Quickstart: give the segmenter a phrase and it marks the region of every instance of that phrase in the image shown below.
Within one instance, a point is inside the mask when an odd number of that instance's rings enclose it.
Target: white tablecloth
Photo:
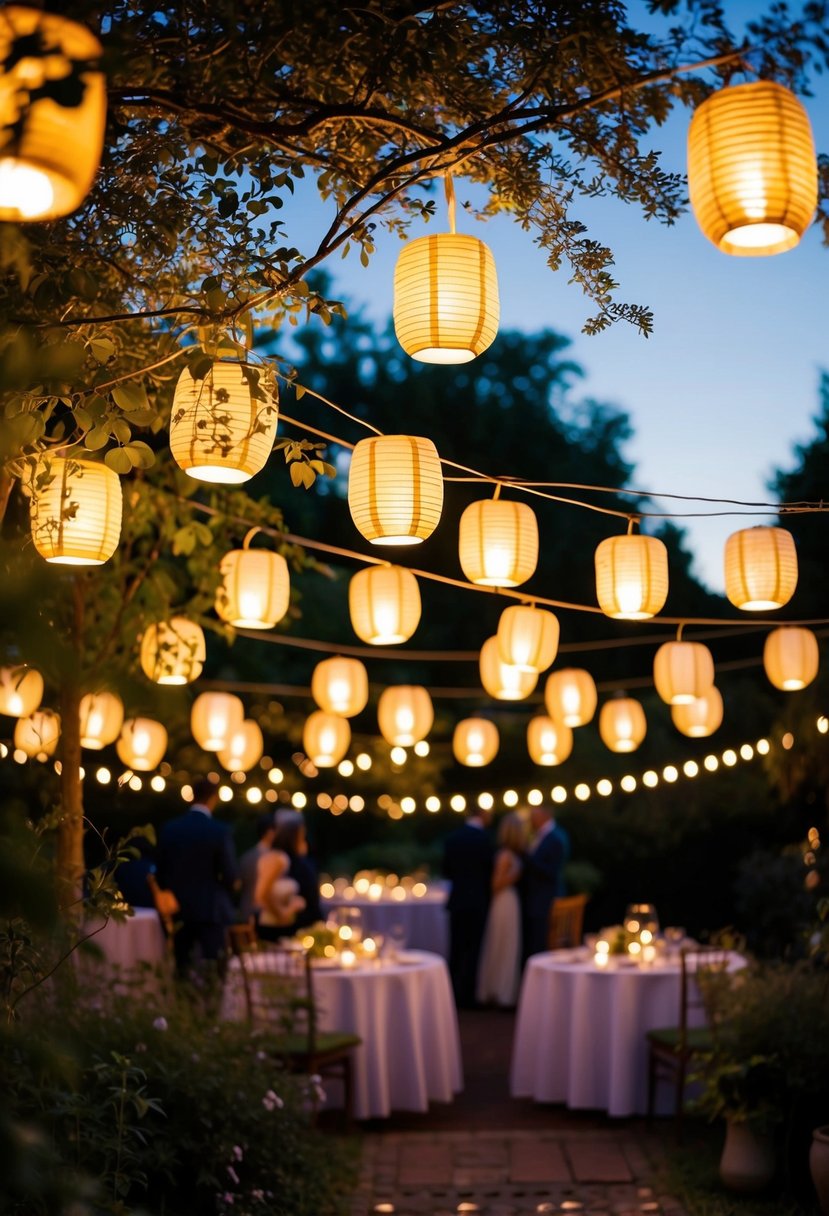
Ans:
[[[165,939],[156,909],[136,908],[132,916],[124,921],[109,920],[104,927],[91,940],[100,947],[109,962],[125,968],[132,967],[141,962],[156,964],[163,960],[165,948]]]
[[[399,925],[404,929],[407,948],[427,951],[448,958],[448,916],[446,910],[446,890],[434,889],[419,897],[409,895],[405,900],[397,901],[390,898],[376,901],[364,898],[347,899],[341,896],[320,900],[324,915],[339,907],[353,907],[361,909],[364,936],[376,933],[387,934],[392,926]]]
[[[392,1110],[426,1111],[430,1101],[450,1102],[463,1085],[457,1018],[446,964],[442,958],[423,952],[406,952],[405,962],[369,964],[353,969],[314,967],[313,983],[320,1030],[355,1033],[363,1040],[354,1058],[354,1112],[357,1119],[388,1117]],[[238,958],[230,961],[222,1013],[231,1018],[243,1016],[244,1007]],[[256,969],[268,969],[269,953],[263,952],[248,959]]]

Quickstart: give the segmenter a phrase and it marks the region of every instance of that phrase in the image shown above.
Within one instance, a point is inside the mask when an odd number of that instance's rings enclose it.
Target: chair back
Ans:
[[[290,1036],[295,1050],[313,1054],[316,1043],[316,1012],[313,995],[310,956],[307,950],[293,944],[259,942],[250,923],[230,925],[228,932],[230,948],[236,958],[244,994],[246,1014],[251,1026],[275,1031],[277,1035]]]
[[[707,1024],[713,1032],[719,1020],[724,988],[730,985],[729,965],[730,953],[727,949],[716,946],[696,946],[683,948],[680,953],[681,967],[680,1008],[679,1016],[680,1046],[685,1048],[688,1031],[696,1025]]]
[[[581,946],[582,940],[584,910],[589,897],[585,893],[568,897],[556,898],[551,905],[548,924],[548,949],[553,950]]]

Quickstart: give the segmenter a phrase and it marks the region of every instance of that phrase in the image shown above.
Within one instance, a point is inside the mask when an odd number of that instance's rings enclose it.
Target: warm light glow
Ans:
[[[246,373],[261,380],[259,369],[233,361],[214,361],[203,379],[194,379],[189,368],[182,369],[174,394],[169,431],[170,447],[174,460],[188,475],[196,480],[219,484],[242,484],[265,466],[272,449],[278,421],[278,399],[275,388],[271,391],[265,390],[265,400],[254,399]]]
[[[431,749],[428,740],[419,740],[414,746],[413,751],[416,756],[420,758],[423,758],[429,755]]]
[[[36,550],[50,563],[83,566],[97,566],[107,561],[116,550],[120,538],[122,514],[122,494],[120,477],[103,463],[72,457],[50,457],[42,457],[37,466],[30,507],[31,532]]]
[[[354,772],[354,765],[352,761],[348,759],[344,759],[337,765],[337,770],[340,776],[347,778],[351,777]]]
[[[80,741],[82,747],[95,750],[99,750],[115,741],[120,733],[124,719],[124,707],[120,697],[110,692],[87,693],[81,700],[80,709]]]
[[[466,800],[463,795],[455,794],[450,799],[450,806],[453,811],[458,812],[463,812],[466,808]]]
[[[367,753],[358,753],[355,759],[356,766],[362,771],[367,771],[371,769],[372,765],[372,757]]]
[[[180,794],[182,800],[189,803],[193,801],[194,795],[193,789],[190,784],[186,784],[181,787]],[[219,796],[222,801],[228,801],[223,797],[222,790],[227,789],[227,787],[220,787],[219,792]]]
[[[150,783],[151,788],[154,792],[159,793],[163,792],[166,788],[166,780],[163,776],[156,774],[151,778]]]
[[[27,758],[43,761],[54,754],[61,732],[61,717],[56,712],[46,709],[37,709],[30,715],[18,718],[15,724],[13,739],[15,749],[24,752]]]
[[[471,767],[481,767],[490,763],[497,753],[499,745],[499,733],[494,723],[484,718],[468,718],[457,723],[454,730],[452,747],[455,758],[460,764]]]
[[[668,565],[667,550],[663,542],[655,537],[637,534],[606,538],[598,546],[595,553],[596,588],[599,606],[606,615],[615,619],[641,620],[650,618],[661,610],[667,597],[668,587]]]
[[[759,755],[767,755],[770,751],[770,742],[766,739],[762,738],[756,742],[756,750]]]
[[[404,765],[408,758],[408,753],[404,747],[396,746],[391,748],[390,753],[390,759],[393,765],[400,767]]]
[[[654,660],[654,681],[657,693],[663,701],[670,705],[691,703],[708,692],[714,683],[714,665],[710,650],[703,644],[691,641],[670,641],[659,647]]]
[[[317,663],[312,676],[311,689],[313,698],[324,712],[345,717],[352,717],[360,713],[367,705],[369,692],[366,667],[357,659],[337,656]]]
[[[139,792],[143,787],[143,783],[141,777],[134,773],[129,779],[127,783],[128,784],[128,788],[134,792]]]
[[[97,769],[95,776],[97,781],[104,786],[111,781],[112,775],[110,770],[104,766]]]
[[[225,554],[220,563],[222,580],[216,592],[215,607],[218,617],[237,628],[270,629],[286,615],[290,602],[290,572],[283,555],[265,550],[237,549]]]
[[[22,665],[0,668],[0,713],[12,717],[28,717],[40,706],[44,689],[43,677],[35,669]]]
[[[350,797],[348,804],[352,812],[359,813],[363,811],[365,806],[365,800],[361,795],[355,794]]]
[[[705,758],[703,762],[705,769],[710,772],[714,772],[718,770],[719,764],[718,757],[712,754],[708,754]]]
[[[570,756],[573,746],[573,734],[570,727],[556,723],[550,716],[538,715],[530,720],[527,726],[527,745],[530,756],[534,763],[543,766],[553,766],[563,763]]]
[[[796,549],[792,535],[783,528],[758,526],[735,532],[727,538],[724,557],[725,565],[725,586],[727,597],[737,608],[747,611],[768,611],[783,607],[791,598],[797,585],[798,569]]]
[[[620,785],[623,791],[627,793],[631,793],[635,791],[637,787],[637,779],[632,775],[628,774],[623,776],[620,782]]]
[[[767,635],[764,646],[763,661],[766,674],[771,683],[777,688],[784,691],[795,691],[803,689],[817,677],[819,664],[819,650],[816,636],[810,629],[792,626],[784,626],[774,630]]]
[[[613,793],[613,784],[609,779],[605,778],[598,780],[596,790],[599,795],[605,798]]]
[[[226,746],[219,750],[217,758],[223,767],[231,772],[248,772],[258,764],[264,749],[264,743],[261,729],[256,721],[246,718],[229,736]]]
[[[568,727],[573,728],[586,724],[593,718],[597,704],[597,690],[592,676],[586,670],[574,668],[565,668],[554,672],[548,677],[545,688],[545,705],[550,718]]]
[[[431,795],[426,798],[425,805],[427,812],[435,813],[439,811],[441,807],[441,803],[440,798],[434,795]]]
[[[794,735],[790,732],[785,732],[781,739],[781,744],[785,750],[790,750],[794,744]]]
[[[496,635],[498,641],[499,655],[502,661],[523,671],[540,673],[548,668],[554,661],[558,650],[560,630],[558,620],[552,612],[527,605],[518,604],[507,608],[501,614]]]
[[[148,679],[162,685],[183,685],[193,681],[201,674],[206,656],[206,643],[203,629],[196,623],[183,616],[176,616],[169,620],[149,625],[143,634],[140,651],[141,667]]]
[[[538,530],[535,514],[527,504],[499,499],[488,499],[470,503],[461,516],[459,531],[459,559],[465,576],[474,584],[486,586],[514,587],[528,580],[535,572],[538,556]]]
[[[414,812],[416,808],[416,802],[414,798],[410,796],[404,796],[400,801],[400,806],[404,813],[408,814]]]
[[[198,696],[192,705],[191,714],[191,729],[194,739],[204,750],[217,752],[226,749],[234,733],[240,729],[244,718],[244,707],[240,699],[235,695],[221,692],[207,692]]]
[[[738,760],[737,753],[732,749],[728,749],[722,753],[722,763],[728,767],[732,767],[736,765]]]
[[[683,765],[683,771],[687,778],[693,778],[697,776],[699,772],[699,766],[696,761],[688,760]]]
[[[599,732],[603,742],[611,751],[623,754],[632,752],[638,748],[645,736],[647,727],[644,711],[640,703],[633,698],[618,697],[604,703],[601,709],[599,719]]]
[[[551,796],[553,801],[558,804],[562,803],[566,801],[567,793],[565,787],[559,785],[554,787],[551,792]]]
[[[581,801],[585,801],[589,799],[590,795],[590,787],[585,783],[578,783],[574,790],[574,794],[577,799]]]
[[[513,701],[526,699],[534,690],[538,679],[537,673],[522,671],[518,668],[503,662],[500,657],[497,636],[492,636],[484,643],[480,651],[479,664],[481,681],[486,692],[498,700]]]
[[[167,731],[161,723],[148,718],[132,718],[124,722],[119,739],[116,744],[116,750],[120,760],[127,766],[138,771],[150,771],[156,768],[162,759],[167,746]]]
[[[543,794],[541,790],[536,788],[528,790],[527,801],[530,806],[540,806],[543,802]]]
[[[301,791],[297,791],[292,794],[291,801],[292,806],[296,809],[304,809],[307,804],[307,798],[304,792]]]
[[[707,737],[714,733],[722,723],[723,715],[723,704],[721,694],[715,685],[706,694],[690,704],[671,706],[671,715],[675,728],[688,737]]]
[[[274,784],[278,785],[283,781],[284,777],[283,771],[277,767],[269,769],[268,776],[268,780]]]
[[[483,792],[478,795],[477,804],[480,809],[486,811],[490,811],[494,805],[494,798],[492,794],[487,792]]]
[[[349,583],[349,608],[352,627],[360,639],[371,645],[395,645],[409,640],[417,628],[421,615],[421,600],[417,578],[408,570],[399,566],[372,566],[356,572]]]
[[[675,765],[668,765],[663,769],[662,776],[663,780],[669,783],[674,783],[678,778],[679,772]]]
[[[649,788],[655,788],[659,782],[658,774],[653,770],[647,770],[642,775],[642,784]]]
[[[355,528],[371,543],[401,546],[417,544],[432,534],[440,519],[443,503],[443,479],[439,456],[433,442],[427,438],[403,435],[367,437],[358,442],[352,454],[348,482],[348,502]]]
[[[254,787],[249,787],[246,791],[246,798],[248,802],[254,805],[258,805],[262,801],[263,795],[261,789]]]
[[[754,756],[754,749],[750,744],[746,743],[746,744],[741,745],[739,755],[745,761],[750,761]]]
[[[303,732],[303,750],[318,768],[328,768],[336,766],[347,751],[351,741],[351,730],[347,720],[339,715],[321,711],[316,711],[307,718]]]
[[[434,713],[431,699],[427,690],[423,686],[400,685],[385,688],[378,701],[378,721],[381,733],[390,745],[404,747],[412,746],[427,735],[433,725]]]
[[[822,734],[829,732],[829,718],[822,715],[817,720],[817,730]]]
[[[512,789],[507,789],[503,795],[503,801],[505,805],[510,808],[514,807],[518,804],[519,800],[518,792]]]

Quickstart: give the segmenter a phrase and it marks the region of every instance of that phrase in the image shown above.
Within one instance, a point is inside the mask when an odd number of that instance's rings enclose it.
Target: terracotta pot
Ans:
[[[819,1208],[822,1216],[829,1216],[829,1125],[814,1129],[809,1159],[811,1176],[817,1195]]]
[[[771,1137],[754,1132],[749,1124],[741,1122],[727,1122],[726,1137],[719,1168],[720,1176],[727,1189],[742,1193],[757,1193],[767,1188],[775,1175],[775,1158]]]

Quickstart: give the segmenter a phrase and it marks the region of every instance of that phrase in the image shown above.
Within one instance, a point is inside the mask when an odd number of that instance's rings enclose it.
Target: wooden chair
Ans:
[[[548,926],[548,949],[553,950],[581,946],[584,910],[589,897],[583,894],[573,896],[556,898],[551,905]]]

